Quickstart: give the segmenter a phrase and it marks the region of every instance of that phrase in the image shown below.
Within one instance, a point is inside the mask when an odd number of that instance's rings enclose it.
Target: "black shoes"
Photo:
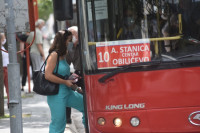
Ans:
[[[72,119],[70,118],[68,119],[67,120],[67,124],[71,124],[72,123]]]

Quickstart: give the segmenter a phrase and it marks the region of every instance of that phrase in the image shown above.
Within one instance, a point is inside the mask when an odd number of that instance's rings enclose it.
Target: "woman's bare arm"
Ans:
[[[52,52],[49,57],[46,64],[45,71],[45,78],[50,81],[56,83],[61,84],[65,84],[66,86],[70,87],[74,84],[72,84],[72,80],[65,80],[58,77],[53,74],[53,72],[56,66],[57,60],[57,56],[58,56],[56,52]]]

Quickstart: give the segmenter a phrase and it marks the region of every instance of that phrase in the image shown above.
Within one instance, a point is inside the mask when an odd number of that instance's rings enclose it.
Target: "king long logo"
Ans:
[[[198,126],[200,126],[200,111],[195,111],[197,112],[194,112],[190,114],[188,119],[191,124]]]
[[[145,108],[145,103],[140,103],[136,104],[127,104],[113,105],[106,105],[105,110],[120,110],[127,109],[125,110],[130,109],[141,109]]]

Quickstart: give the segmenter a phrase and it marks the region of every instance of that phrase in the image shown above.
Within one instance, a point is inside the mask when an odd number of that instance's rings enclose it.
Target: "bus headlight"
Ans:
[[[102,126],[105,125],[106,122],[104,118],[100,117],[99,119],[98,117],[98,124]]]
[[[114,122],[115,127],[120,127],[122,124],[122,120],[119,118],[115,118],[113,122]]]
[[[132,117],[130,121],[131,125],[134,127],[135,127],[139,126],[140,122],[139,118],[135,117]]]

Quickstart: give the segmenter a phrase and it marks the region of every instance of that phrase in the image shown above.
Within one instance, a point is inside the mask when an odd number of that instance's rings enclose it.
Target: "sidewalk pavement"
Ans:
[[[23,129],[23,133],[47,133],[49,132],[50,116],[50,111],[46,100],[46,96],[42,96],[34,93],[35,92],[29,93],[28,94],[28,89],[25,89],[24,93],[23,91],[22,94],[22,109]],[[84,128],[81,121],[82,121],[82,114],[76,110],[74,109],[72,109],[72,115],[71,113],[72,120],[72,124],[70,124],[66,125],[66,128],[64,133],[84,133]],[[10,133],[10,118],[3,118],[5,119],[0,119],[0,133]],[[9,111],[7,107],[7,99],[5,99],[4,104],[5,114],[9,114]]]

